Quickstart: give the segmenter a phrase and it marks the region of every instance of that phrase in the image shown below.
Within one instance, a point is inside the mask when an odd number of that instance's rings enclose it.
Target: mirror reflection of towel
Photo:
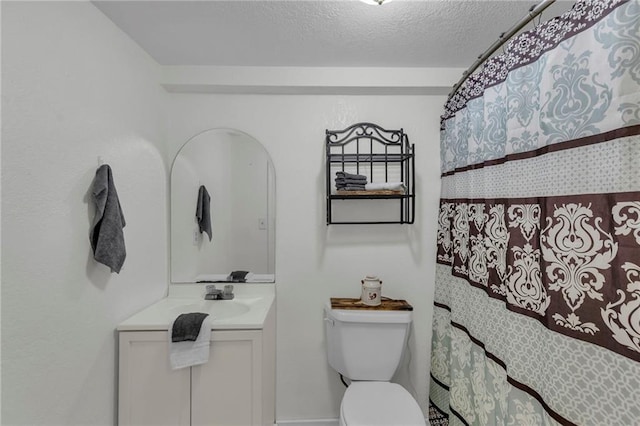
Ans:
[[[198,192],[198,195],[196,211],[196,217],[199,227],[200,234],[204,232],[208,234],[210,242],[212,238],[211,222],[210,209],[210,197],[208,192],[204,185],[201,185]]]
[[[119,273],[126,257],[126,252],[123,231],[125,221],[113,180],[110,165],[104,164],[97,169],[93,184],[92,195],[96,210],[90,234],[90,240],[95,260],[111,268],[112,272]]]

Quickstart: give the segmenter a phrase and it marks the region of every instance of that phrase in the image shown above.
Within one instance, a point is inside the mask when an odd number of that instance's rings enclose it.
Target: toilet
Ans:
[[[409,329],[412,320],[411,311],[357,310],[332,309],[329,302],[324,307],[324,317],[327,342],[328,361],[332,368],[351,381],[342,399],[340,411],[340,426],[426,426],[424,416],[418,404],[409,392],[401,386],[390,381],[401,361],[403,352],[406,347]]]

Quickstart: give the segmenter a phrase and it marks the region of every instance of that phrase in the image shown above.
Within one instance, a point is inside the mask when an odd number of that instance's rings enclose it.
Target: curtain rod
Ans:
[[[449,93],[448,98],[450,98],[455,94],[458,89],[474,71],[496,51],[500,47],[518,32],[527,24],[537,16],[542,13],[545,9],[555,2],[557,0],[542,0],[541,2],[531,7],[527,15],[507,31],[500,34],[498,40],[491,45],[484,53],[480,55],[474,63],[464,72],[462,77],[453,87],[452,91]]]

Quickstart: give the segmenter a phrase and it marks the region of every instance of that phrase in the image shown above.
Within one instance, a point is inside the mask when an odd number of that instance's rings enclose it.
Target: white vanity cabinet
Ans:
[[[210,356],[208,363],[188,368],[172,370],[169,363],[169,347],[167,331],[119,331],[119,373],[118,422],[120,426],[163,425],[225,425],[274,425],[275,418],[275,307],[271,306],[261,329],[212,330]]]

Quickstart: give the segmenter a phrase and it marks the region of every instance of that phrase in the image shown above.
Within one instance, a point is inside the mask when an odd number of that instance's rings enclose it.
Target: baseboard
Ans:
[[[339,419],[310,419],[308,420],[278,420],[275,426],[339,426]]]

